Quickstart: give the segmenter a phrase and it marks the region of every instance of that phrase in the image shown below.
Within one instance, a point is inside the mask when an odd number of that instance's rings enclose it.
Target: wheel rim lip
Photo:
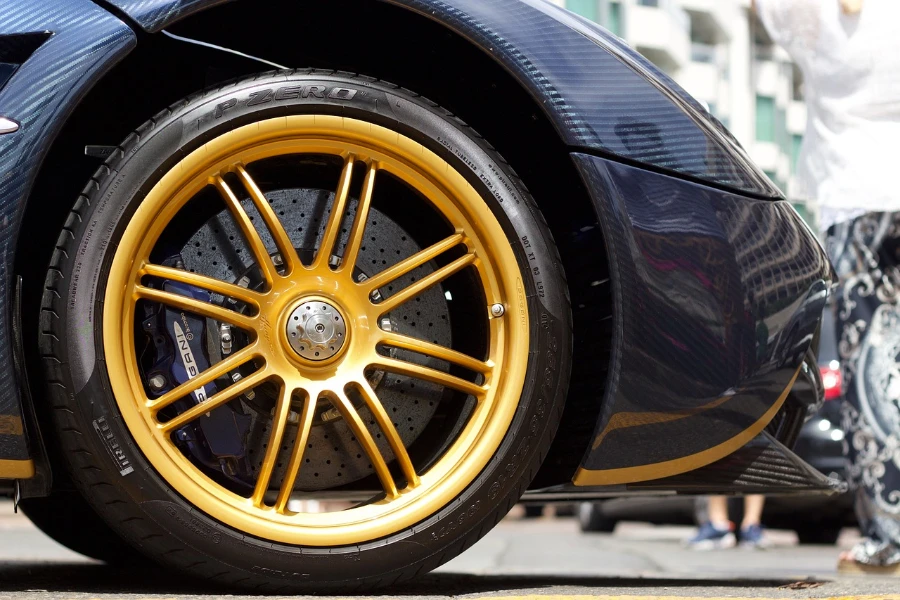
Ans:
[[[139,206],[123,234],[109,273],[104,306],[123,310],[103,310],[104,336],[107,371],[116,401],[132,437],[156,472],[185,499],[208,515],[243,532],[271,541],[314,546],[325,546],[361,543],[394,534],[431,516],[463,492],[495,455],[512,421],[525,381],[529,345],[528,313],[520,269],[504,231],[483,198],[460,173],[427,148],[390,129],[354,119],[317,115],[298,115],[254,123],[226,133],[188,155],[160,179]],[[421,193],[449,220],[447,213],[434,202],[434,190],[443,193],[471,229],[465,229],[484,268],[478,268],[488,305],[507,298],[507,317],[490,320],[490,357],[500,357],[493,371],[497,374],[484,400],[485,408],[476,410],[456,440],[428,471],[420,475],[421,485],[401,491],[399,499],[378,502],[342,512],[290,516],[254,507],[250,501],[214,484],[156,430],[141,399],[144,394],[133,356],[134,283],[141,264],[137,257],[147,256],[165,226],[205,183],[192,191],[198,177],[241,149],[283,145],[295,154],[300,140],[308,142],[304,147],[343,151],[355,144],[378,156],[385,166],[407,165],[431,193],[400,177]],[[308,290],[309,295],[331,297],[325,284],[320,289]],[[245,165],[260,159],[245,158]],[[145,224],[153,224],[149,233]]]

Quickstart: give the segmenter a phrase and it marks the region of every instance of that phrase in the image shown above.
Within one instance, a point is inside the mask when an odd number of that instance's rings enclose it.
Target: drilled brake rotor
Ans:
[[[374,473],[368,457],[342,418],[329,420],[328,403],[321,400],[295,489],[306,491],[323,490],[348,484]],[[244,245],[238,229],[227,212],[222,212],[203,225],[181,251],[187,269],[236,284],[253,266],[252,254]],[[419,437],[435,413],[443,392],[442,386],[404,376],[373,374],[370,381],[407,448]],[[332,192],[304,189],[271,191],[267,197],[301,255],[312,254],[319,245],[334,197]],[[440,286],[435,286],[390,313],[390,326],[394,331],[448,347],[452,347],[451,328],[448,305]],[[422,249],[397,223],[372,206],[367,224],[365,241],[360,250],[357,266],[361,278],[373,275]],[[248,439],[248,455],[255,474],[261,464],[269,437],[271,415],[259,410],[263,398],[256,398],[248,410],[254,416]],[[360,405],[358,409],[361,418],[368,423],[381,453],[387,461],[393,460],[393,453],[368,409]],[[396,357],[447,372],[450,366],[444,361],[401,350],[392,350]],[[272,482],[279,482],[283,478],[289,449],[293,446],[297,428],[292,425],[283,440],[283,460],[277,463]],[[395,281],[384,293],[388,296],[394,288],[401,289],[435,269],[428,265]],[[260,226],[260,234],[271,254],[276,252],[276,246],[268,232]],[[348,205],[346,223],[351,223],[356,211],[356,201]],[[344,227],[337,252],[342,253],[349,234]],[[256,215],[251,202],[246,199],[242,204],[250,215]],[[266,387],[259,387],[256,393],[266,395]]]

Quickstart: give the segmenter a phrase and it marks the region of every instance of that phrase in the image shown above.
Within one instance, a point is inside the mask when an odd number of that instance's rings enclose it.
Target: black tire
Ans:
[[[48,497],[27,499],[19,502],[19,507],[35,526],[56,542],[79,554],[113,565],[123,567],[135,567],[147,562],[145,558],[111,529],[109,525],[103,521],[78,492],[72,491],[59,491]]]
[[[602,502],[584,502],[579,505],[578,514],[579,523],[582,532],[593,532],[612,533],[615,529],[618,521],[605,515],[603,511]]]
[[[544,504],[528,504],[524,506],[524,513],[523,518],[528,519],[534,519],[541,518],[544,513]]]
[[[271,592],[298,590],[357,590],[398,583],[435,568],[476,543],[514,506],[535,474],[553,438],[562,413],[569,378],[572,336],[568,294],[560,259],[542,215],[520,181],[500,156],[468,126],[435,104],[390,84],[351,74],[306,70],[267,73],[193,96],[157,114],[123,142],[90,181],[77,201],[59,238],[47,276],[41,319],[40,352],[59,441],[75,484],[104,521],[147,556],[162,564],[229,586]],[[176,494],[144,457],[124,423],[110,389],[99,322],[107,275],[119,238],[146,191],[183,155],[235,127],[270,117],[299,113],[332,114],[364,120],[398,131],[431,149],[463,174],[481,194],[505,230],[521,269],[530,319],[530,349],[525,387],[510,427],[487,467],[459,496],[415,526],[388,537],[358,545],[335,547],[298,547],[254,538],[209,517]],[[326,94],[280,94],[279,88],[322,85]],[[327,94],[336,87],[356,92],[351,102],[344,94]],[[269,101],[247,106],[250,99]]]
[[[842,531],[842,526],[823,524],[805,524],[802,526],[794,528],[800,544],[807,545],[836,545]]]

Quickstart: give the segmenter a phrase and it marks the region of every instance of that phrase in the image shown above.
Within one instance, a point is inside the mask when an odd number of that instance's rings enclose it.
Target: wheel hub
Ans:
[[[339,353],[346,340],[346,322],[339,310],[330,303],[323,301],[312,300],[304,302],[295,308],[290,315],[286,327],[286,333],[290,345],[296,353],[305,359],[317,362],[330,359]]]

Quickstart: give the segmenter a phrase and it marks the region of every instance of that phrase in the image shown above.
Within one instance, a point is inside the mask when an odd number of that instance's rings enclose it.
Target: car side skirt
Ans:
[[[678,475],[641,482],[626,484],[579,486],[570,484],[528,491],[522,501],[564,502],[630,496],[685,494],[696,495],[719,494],[769,494],[781,497],[818,495],[825,496],[846,492],[846,482],[826,476],[808,464],[771,435],[764,431],[733,453],[699,469]]]
[[[580,467],[572,482],[580,486],[612,485],[661,479],[701,468],[734,453],[763,431],[783,405],[799,373],[798,369],[785,389],[774,404],[752,425],[734,437],[715,446],[685,457],[640,466],[601,470],[591,470]],[[638,413],[632,418],[641,420],[640,425],[649,424],[648,421],[665,422],[688,418],[697,412],[675,412],[650,415]],[[610,422],[597,439],[601,438],[615,428]],[[740,398],[734,395],[729,401],[739,402]],[[627,422],[622,427],[634,426]],[[705,410],[702,406],[699,411]]]

